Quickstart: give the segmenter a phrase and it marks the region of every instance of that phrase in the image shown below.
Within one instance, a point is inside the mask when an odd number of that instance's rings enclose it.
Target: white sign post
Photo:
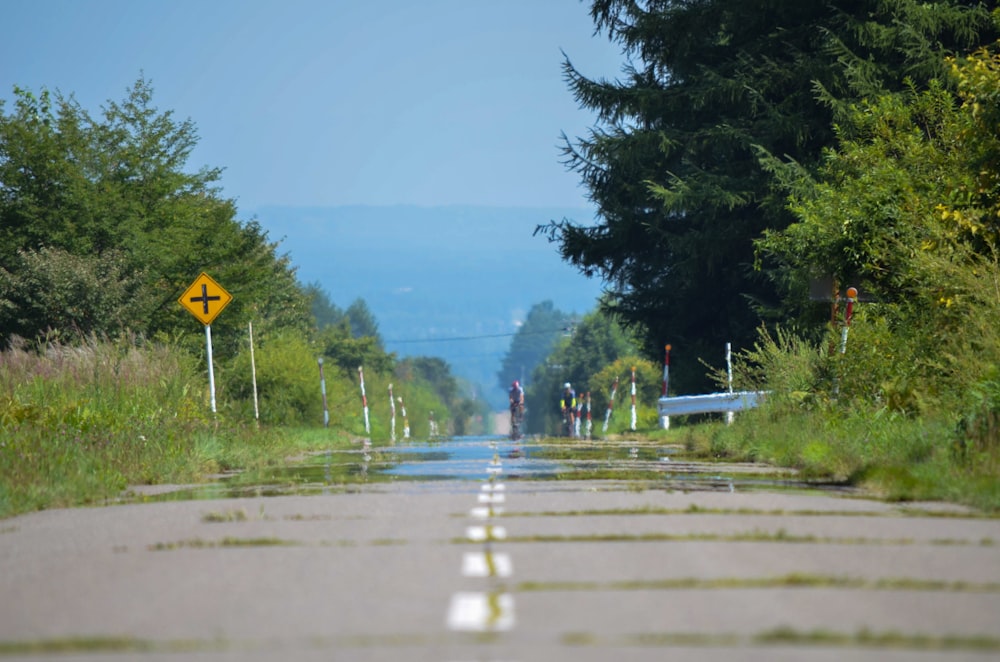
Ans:
[[[214,415],[216,412],[216,401],[211,333],[211,323],[215,318],[232,300],[232,296],[220,285],[203,271],[185,291],[178,300],[181,305],[205,325],[211,409]]]

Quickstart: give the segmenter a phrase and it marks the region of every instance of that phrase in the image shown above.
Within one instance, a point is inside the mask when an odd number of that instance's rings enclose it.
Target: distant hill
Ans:
[[[281,242],[279,252],[289,254],[303,284],[317,282],[342,309],[361,296],[375,314],[388,349],[402,356],[415,355],[439,356],[449,362],[454,373],[479,386],[489,402],[505,403],[505,394],[498,391],[495,374],[519,324],[533,304],[550,299],[560,310],[581,315],[593,309],[602,287],[599,281],[587,278],[559,258],[555,246],[542,236],[532,236],[537,225],[565,218],[586,224],[593,219],[589,209],[532,208],[377,206],[346,206],[338,207],[266,207],[255,210],[256,218],[272,240]]]

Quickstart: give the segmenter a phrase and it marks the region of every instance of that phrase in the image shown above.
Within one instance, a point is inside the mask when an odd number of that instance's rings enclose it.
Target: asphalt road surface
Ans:
[[[511,460],[509,443],[475,442],[486,451],[472,474],[445,480],[376,481],[304,495],[151,502],[41,512],[0,521],[0,658],[39,660],[405,660],[409,661],[650,660],[857,660],[944,661],[1000,659],[1000,521],[934,503],[899,505],[829,493],[783,490],[676,489],[676,483],[637,483],[626,480],[528,480],[532,459]]]

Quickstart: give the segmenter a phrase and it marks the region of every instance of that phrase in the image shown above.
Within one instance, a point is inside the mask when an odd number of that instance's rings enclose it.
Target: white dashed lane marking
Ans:
[[[447,622],[450,629],[464,631],[503,631],[511,629],[515,623],[513,598],[509,594],[501,593],[458,593],[453,595],[449,609]]]
[[[502,507],[494,507],[492,506],[488,507],[484,506],[482,507],[475,507],[470,510],[470,516],[476,519],[484,520],[489,519],[495,516],[499,516],[503,514],[504,510]]]
[[[508,554],[504,553],[474,552],[466,552],[463,557],[462,575],[468,577],[510,577],[513,571],[512,563]]]
[[[487,542],[485,551],[463,553],[462,572],[464,577],[491,578],[505,578],[512,576],[513,568],[509,555],[504,553],[494,553],[491,549],[489,542],[507,539],[505,527],[491,525],[492,519],[503,513],[503,508],[497,505],[505,502],[505,486],[496,480],[502,472],[502,463],[495,453],[487,468],[488,479],[477,496],[478,503],[485,504],[472,509],[469,515],[486,523],[482,526],[467,527],[466,536],[471,542]],[[492,632],[510,630],[515,624],[513,596],[495,589],[484,593],[464,592],[456,593],[452,597],[447,616],[447,625],[450,630],[463,631]]]
[[[470,541],[477,542],[497,540],[501,540],[505,539],[507,535],[504,527],[498,526],[487,525],[485,526],[473,526],[467,528],[466,535]]]

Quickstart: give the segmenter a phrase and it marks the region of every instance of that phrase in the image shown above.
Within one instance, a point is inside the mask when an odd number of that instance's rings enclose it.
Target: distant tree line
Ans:
[[[645,424],[655,424],[655,409],[662,382],[659,369],[651,362],[641,357],[639,344],[633,336],[599,306],[579,319],[556,308],[550,300],[533,305],[513,339],[497,376],[503,389],[509,388],[514,378],[520,380],[525,388],[525,431],[534,434],[551,434],[560,429],[561,413],[559,403],[564,383],[570,383],[582,402],[587,393],[591,393],[591,415],[600,427],[610,399],[615,378],[621,379],[621,387],[616,396],[615,407],[621,407],[627,398],[632,365],[637,367],[637,383],[641,392],[639,402]],[[627,420],[619,414],[611,430],[620,431]]]

